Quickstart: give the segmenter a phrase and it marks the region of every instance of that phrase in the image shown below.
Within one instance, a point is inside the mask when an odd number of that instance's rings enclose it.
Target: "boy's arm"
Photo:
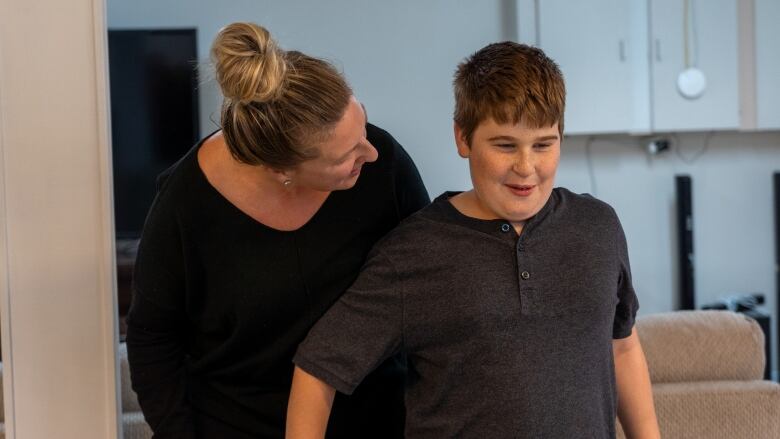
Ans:
[[[294,373],[288,407],[286,426],[286,439],[295,439],[324,438],[330,414],[335,393],[334,388],[296,366]]]
[[[635,328],[629,337],[612,340],[618,398],[618,416],[628,439],[653,439],[660,438],[660,434],[653,403],[650,379],[645,357]]]

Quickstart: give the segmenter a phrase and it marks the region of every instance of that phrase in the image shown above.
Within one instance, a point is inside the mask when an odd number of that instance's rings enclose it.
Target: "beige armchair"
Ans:
[[[672,439],[711,439],[715,438],[780,439],[780,385],[762,379],[765,362],[764,353],[764,335],[757,323],[744,315],[726,311],[681,311],[646,316],[638,319],[636,327],[647,358],[653,389],[654,400],[662,437]],[[617,437],[625,438],[621,429]]]

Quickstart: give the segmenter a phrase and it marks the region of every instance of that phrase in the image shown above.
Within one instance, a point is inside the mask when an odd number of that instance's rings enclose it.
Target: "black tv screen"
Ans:
[[[140,237],[146,215],[155,195],[155,182],[157,175],[184,155],[199,140],[199,119],[196,34],[196,29],[154,30],[108,30],[114,193],[115,224],[117,239],[134,239]]]

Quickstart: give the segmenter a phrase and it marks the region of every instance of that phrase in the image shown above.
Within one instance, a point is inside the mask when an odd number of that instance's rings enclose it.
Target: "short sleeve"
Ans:
[[[639,305],[632,282],[631,272],[626,239],[623,229],[615,214],[615,219],[617,223],[615,233],[616,251],[619,274],[617,288],[618,303],[616,307],[615,316],[613,326],[613,338],[618,339],[627,337],[631,335]]]
[[[370,255],[361,273],[353,284],[314,326],[299,347],[293,362],[308,373],[324,381],[342,393],[351,394],[364,378],[385,360],[402,351],[403,330],[403,300],[398,288],[396,272],[390,260],[379,251],[373,250]]]

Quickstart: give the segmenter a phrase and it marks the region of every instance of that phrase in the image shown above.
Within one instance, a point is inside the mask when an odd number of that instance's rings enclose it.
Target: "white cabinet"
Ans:
[[[758,129],[780,129],[780,51],[778,47],[780,43],[780,0],[755,0],[755,26],[756,88],[756,123]]]
[[[698,99],[687,99],[678,92],[677,85],[678,76],[685,68],[685,51],[684,12],[686,0],[651,0],[650,28],[652,57],[651,62],[652,92],[652,127],[654,131],[699,131],[715,129],[739,129],[739,102],[737,6],[736,0],[688,0],[689,17],[688,59],[704,73],[706,80],[706,89]]]
[[[567,107],[565,117],[565,129],[567,133],[602,133],[649,130],[648,82],[646,39],[646,32],[632,32],[635,26],[646,26],[646,20],[642,13],[637,14],[636,2],[621,0],[598,0],[573,2],[569,0],[546,0],[538,2],[537,25],[538,45],[560,65],[565,77],[567,89]],[[645,103],[637,108],[638,101]]]
[[[737,0],[687,0],[689,17],[688,60],[703,71],[708,83],[704,93],[696,99],[686,99],[678,92],[677,77],[686,68],[684,20],[686,0],[592,0],[575,2],[564,0],[543,0],[535,3],[536,11],[518,10],[518,14],[535,13],[536,43],[561,66],[567,83],[566,133],[573,134],[625,132],[636,133],[671,131],[729,130],[739,128]]]

